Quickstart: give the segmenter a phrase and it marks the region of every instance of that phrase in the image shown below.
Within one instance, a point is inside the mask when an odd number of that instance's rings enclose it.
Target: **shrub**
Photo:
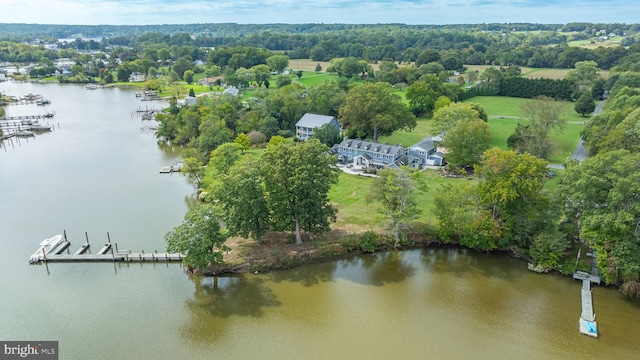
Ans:
[[[360,235],[360,243],[359,245],[362,251],[372,253],[378,250],[378,245],[379,247],[377,235],[373,232],[372,231],[368,231]]]

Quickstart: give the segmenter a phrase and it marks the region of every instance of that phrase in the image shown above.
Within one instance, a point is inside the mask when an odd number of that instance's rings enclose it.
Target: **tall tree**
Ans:
[[[313,138],[318,139],[322,143],[331,148],[332,146],[341,142],[340,133],[338,129],[330,123],[326,123],[321,126],[313,130]]]
[[[561,104],[550,98],[546,97],[539,97],[524,103],[520,108],[521,116],[528,120],[528,124],[523,126],[518,126],[509,142],[515,150],[521,153],[528,153],[543,159],[546,159],[550,154],[552,150],[552,145],[548,136],[552,130],[560,130],[564,128],[566,121],[560,117],[562,110]]]
[[[407,238],[403,230],[410,226],[410,222],[418,217],[421,212],[417,201],[417,192],[424,190],[424,184],[421,180],[421,175],[418,171],[413,171],[407,168],[402,168],[398,169],[385,169],[379,172],[377,177],[372,181],[367,200],[381,203],[381,212],[385,218],[395,241],[394,247],[399,246],[402,239]]]
[[[460,244],[467,247],[486,251],[495,249],[501,236],[500,220],[492,218],[491,211],[482,206],[479,199],[477,185],[458,188],[449,184],[444,186],[434,197],[434,214],[438,220],[438,234],[440,239],[447,243],[457,239]]]
[[[274,230],[287,231],[294,231],[296,244],[302,244],[301,234],[304,229],[312,238],[312,234],[327,231],[329,227],[329,221],[335,220],[336,210],[331,206],[327,194],[331,185],[337,182],[339,170],[335,166],[336,156],[327,156],[328,148],[316,139],[311,139],[302,143],[270,142],[262,156],[264,181],[268,205],[271,213]]]
[[[581,116],[586,117],[586,115],[591,114],[595,109],[595,104],[592,95],[591,91],[583,91],[577,100],[574,107],[575,111],[581,115]]]
[[[271,56],[266,59],[266,63],[271,70],[280,73],[289,66],[289,57],[285,55],[274,55],[272,56]]]
[[[270,218],[265,195],[262,174],[259,161],[248,155],[235,163],[222,178],[214,190],[213,195],[222,210],[222,218],[231,236],[251,237],[260,243],[262,237],[268,229]]]
[[[308,89],[308,112],[324,115],[337,116],[339,115],[339,110],[345,103],[347,94],[346,91],[342,90],[337,82],[333,81],[328,81],[315,85]]]
[[[446,135],[443,142],[443,146],[447,149],[447,160],[453,164],[468,165],[475,165],[480,163],[482,158],[482,153],[489,148],[491,140],[491,134],[489,130],[489,126],[483,121],[479,119],[458,121],[456,124]]]
[[[221,231],[218,217],[213,206],[205,204],[193,206],[185,215],[183,223],[165,234],[165,240],[167,244],[167,251],[181,253],[185,256],[182,263],[190,270],[200,269],[203,270],[211,269],[212,266],[224,264],[223,259],[223,251],[229,250],[224,244],[226,240],[226,235]]]
[[[640,296],[640,227],[640,154],[623,149],[600,153],[583,161],[580,165],[569,166],[562,180],[560,187],[561,193],[566,195],[566,204],[570,216],[580,216],[580,235],[596,252],[598,266],[605,281],[612,284],[628,284],[622,289],[634,290],[626,293],[635,297]]]
[[[492,148],[484,153],[481,165],[476,168],[476,173],[481,180],[478,189],[480,204],[490,211],[492,218],[500,221],[502,225],[502,234],[499,247],[504,248],[514,245],[527,248],[532,236],[549,225],[546,215],[549,201],[542,191],[547,162],[529,154],[520,155],[515,152]]]
[[[267,65],[261,64],[262,65],[257,65],[253,67],[249,70],[253,72],[253,77],[256,82],[258,85],[258,87],[261,87],[264,83],[270,79],[271,74]]]
[[[599,73],[598,64],[594,61],[580,61],[575,63],[575,68],[569,71],[566,76],[566,79],[573,81],[579,87],[578,91],[586,90],[590,90],[593,85],[597,79],[601,77]]]
[[[379,135],[387,135],[398,129],[403,129],[410,130],[416,127],[416,119],[402,102],[401,98],[395,93],[391,85],[383,82],[378,83],[366,83],[360,86],[357,86],[350,90],[347,96],[345,104],[340,110],[340,117],[343,127],[349,129],[352,134],[361,137],[366,137],[371,136],[375,142]]]
[[[442,107],[435,111],[432,119],[433,121],[433,130],[437,133],[445,132],[451,129],[460,121],[469,121],[479,119],[479,113],[473,106],[471,103],[452,103],[443,107]]]

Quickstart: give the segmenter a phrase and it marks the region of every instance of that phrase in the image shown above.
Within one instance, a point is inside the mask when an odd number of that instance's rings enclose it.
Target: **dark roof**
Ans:
[[[417,147],[422,149],[426,151],[434,150],[435,148],[434,144],[433,143],[430,138],[427,138],[422,141],[411,146],[411,148]]]
[[[325,124],[331,122],[334,118],[333,116],[319,115],[318,114],[306,113],[302,117],[296,124],[297,127],[301,127],[314,128],[320,127]]]
[[[349,148],[387,154],[396,154],[403,149],[401,145],[397,144],[393,145],[386,144],[382,144],[375,142],[364,141],[359,139],[344,139],[340,144],[341,147]]]

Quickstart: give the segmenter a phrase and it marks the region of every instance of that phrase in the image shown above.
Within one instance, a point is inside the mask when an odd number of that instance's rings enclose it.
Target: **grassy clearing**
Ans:
[[[572,69],[564,69],[542,68],[527,68],[526,71],[523,68],[521,75],[526,78],[539,78],[560,79],[564,79],[568,73]]]
[[[548,160],[551,163],[562,164],[568,160],[573,152],[579,140],[582,125],[576,124],[567,124],[563,130],[551,133],[550,138],[554,148]],[[518,123],[526,124],[526,120],[509,118],[491,118],[488,123],[492,138],[491,147],[497,147],[504,150],[508,149],[507,144],[507,139],[514,131]]]
[[[388,136],[380,136],[378,140],[382,143],[387,142],[391,144],[401,144],[405,147],[411,146],[426,137],[433,134],[431,130],[431,120],[425,117],[421,117],[417,119],[417,126],[411,131],[399,130]]]
[[[518,123],[526,124],[526,120],[511,117],[520,117],[520,106],[531,99],[526,99],[506,97],[491,97],[485,96],[471,98],[468,101],[477,103],[484,107],[490,118],[488,123],[493,137],[491,146],[503,149],[507,149],[507,145],[506,140],[514,131]],[[563,109],[561,116],[568,122],[564,130],[559,132],[554,132],[549,136],[555,147],[549,159],[549,163],[564,163],[571,155],[580,138],[581,125],[576,123],[585,121],[586,120],[574,111],[574,103],[568,102],[561,102]]]
[[[351,224],[369,227],[372,230],[382,230],[384,225],[378,210],[381,207],[376,203],[367,203],[366,199],[368,194],[372,178],[342,173],[337,184],[333,186],[329,192],[329,198],[338,210],[338,216],[337,225]],[[434,211],[434,207],[433,203],[434,197],[440,190],[444,184],[450,184],[455,187],[461,187],[470,185],[476,183],[476,180],[448,178],[444,178],[432,170],[424,170],[422,174],[427,185],[428,190],[418,195],[418,202],[422,212],[419,218],[414,222],[424,224],[435,225],[437,222],[433,215]]]
[[[317,64],[320,64],[322,71],[326,71],[326,69],[330,66],[329,62],[318,61],[314,61],[310,59],[291,59],[288,66],[294,70],[312,71],[311,72],[315,71]]]
[[[332,80],[337,81],[339,77],[336,74],[320,73],[317,74],[313,72],[304,72],[302,77],[299,80],[294,74],[295,81],[305,86],[305,87],[309,87]]]

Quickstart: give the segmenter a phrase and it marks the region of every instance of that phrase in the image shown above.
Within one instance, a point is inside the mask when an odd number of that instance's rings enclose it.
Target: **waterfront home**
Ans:
[[[393,168],[397,168],[401,166],[407,166],[417,169],[427,166],[445,166],[445,161],[444,154],[437,151],[437,145],[442,139],[442,134],[435,136],[430,136],[411,146],[405,149],[399,144],[390,145],[389,143],[382,144],[359,139],[349,139],[345,137],[343,141],[339,144],[334,145],[331,150],[333,154],[337,155],[340,162],[346,163],[352,166],[361,166],[368,169]]]
[[[130,74],[129,78],[129,82],[144,82],[146,78],[145,74],[143,74],[139,72],[134,72]]]
[[[313,130],[322,126],[328,123],[335,127],[337,131],[341,131],[341,126],[337,119],[333,116],[320,115],[316,114],[309,113],[305,113],[301,118],[296,124],[296,137],[301,140],[308,140],[313,134]]]
[[[442,137],[441,135],[434,137],[430,136],[411,146],[407,150],[407,154],[409,157],[409,166],[413,167],[428,166],[440,166],[444,165],[444,154],[437,151],[436,142],[441,141]]]
[[[398,144],[393,145],[387,144],[381,144],[377,142],[371,142],[359,139],[349,139],[345,138],[340,144],[334,146],[334,150],[337,152],[339,161],[353,164],[355,166],[362,166],[368,168],[379,168],[391,166],[395,167],[408,164],[395,164],[401,157],[405,156],[405,152],[402,146]]]

